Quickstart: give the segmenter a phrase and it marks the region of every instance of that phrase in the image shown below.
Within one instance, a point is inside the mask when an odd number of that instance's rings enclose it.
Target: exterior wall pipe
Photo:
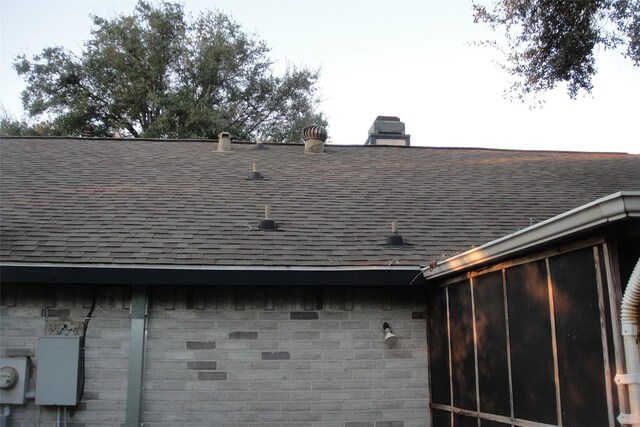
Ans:
[[[9,405],[4,405],[2,409],[2,413],[0,416],[0,427],[9,427],[10,423],[11,410],[11,406]]]
[[[142,424],[142,403],[146,337],[146,325],[148,306],[147,288],[143,285],[132,286],[132,294],[130,310],[131,316],[131,334],[130,341],[128,375],[126,404],[125,423],[125,427],[140,427]]]
[[[623,383],[628,385],[629,402],[630,414],[621,413],[618,418],[618,422],[622,425],[640,426],[640,357],[638,337],[638,322],[640,311],[640,259],[639,259],[628,282],[623,298],[621,306],[621,317],[623,341],[626,363],[626,375],[616,375],[616,382]]]

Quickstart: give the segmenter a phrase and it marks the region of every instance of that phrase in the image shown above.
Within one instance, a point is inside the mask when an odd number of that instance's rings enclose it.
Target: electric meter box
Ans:
[[[72,406],[76,405],[78,401],[80,385],[80,372],[81,366],[80,361],[81,353],[80,336],[49,336],[38,338],[36,381],[36,396],[35,401],[36,405],[49,405]]]
[[[27,360],[24,356],[19,358],[0,358],[0,404],[25,404],[25,393],[28,385],[29,377],[29,368]]]

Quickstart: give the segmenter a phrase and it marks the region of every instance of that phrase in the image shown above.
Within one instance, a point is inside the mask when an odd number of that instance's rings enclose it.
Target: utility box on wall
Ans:
[[[29,379],[29,367],[26,356],[18,358],[0,358],[0,404],[25,404],[25,393]]]
[[[36,385],[36,395],[35,404],[40,405],[50,405],[71,406],[76,405],[79,395],[80,363],[80,336],[49,336],[38,338]]]

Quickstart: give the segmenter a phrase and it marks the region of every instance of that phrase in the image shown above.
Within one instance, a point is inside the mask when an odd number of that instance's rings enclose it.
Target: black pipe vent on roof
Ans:
[[[391,224],[392,229],[392,233],[388,235],[386,239],[387,245],[394,246],[405,246],[407,243],[404,239],[402,235],[397,232],[397,224],[394,220]]]
[[[255,163],[253,163],[252,173],[251,171],[248,176],[249,180],[262,180],[263,178],[262,174],[257,170],[257,164]]]
[[[265,218],[261,220],[259,224],[259,230],[273,231],[278,229],[278,225],[277,225],[276,221],[270,218],[270,213],[271,209],[270,205],[265,205]]]
[[[268,231],[273,230],[277,230],[278,228],[276,221],[272,219],[267,218],[260,220],[259,228],[262,230],[266,230]]]

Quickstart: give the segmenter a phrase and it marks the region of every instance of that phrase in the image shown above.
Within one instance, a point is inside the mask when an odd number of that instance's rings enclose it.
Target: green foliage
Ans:
[[[52,128],[50,123],[44,122],[33,125],[23,120],[18,120],[1,106],[0,107],[0,136],[40,136],[55,135],[56,133]]]
[[[24,55],[17,57],[13,67],[27,81],[27,88],[22,95],[23,106],[31,116],[49,122],[49,127],[61,135],[94,136],[119,136],[174,138],[214,138],[222,131],[230,132],[235,139],[247,140],[257,136],[276,142],[299,142],[301,128],[312,123],[327,125],[324,116],[316,110],[319,103],[316,85],[320,71],[291,66],[280,76],[274,74],[268,48],[264,42],[243,31],[240,25],[221,12],[202,13],[195,19],[185,15],[182,5],[173,3],[154,4],[140,0],[133,15],[125,15],[109,20],[93,16],[92,36],[79,56],[61,47],[48,47],[29,61]]]
[[[631,59],[635,66],[640,65],[640,0],[500,0],[495,2],[493,10],[489,11],[485,6],[474,3],[475,22],[481,21],[489,24],[493,30],[504,29],[507,46],[502,49],[507,61],[503,66],[515,79],[510,89],[511,95],[524,100],[527,95],[543,92],[554,88],[559,83],[566,83],[569,96],[574,99],[580,91],[590,92],[592,88],[592,78],[596,73],[594,51],[599,47],[610,49],[626,46],[625,56]],[[496,41],[488,43],[499,47]]]

